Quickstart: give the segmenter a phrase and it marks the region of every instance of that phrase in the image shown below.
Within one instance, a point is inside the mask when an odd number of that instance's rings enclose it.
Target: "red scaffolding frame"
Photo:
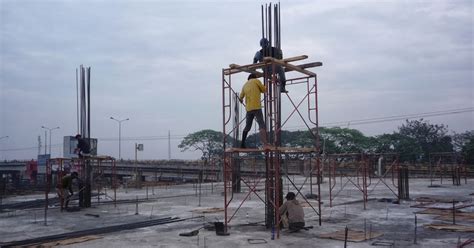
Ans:
[[[347,185],[353,185],[356,189],[362,193],[362,201],[364,205],[364,211],[366,208],[369,194],[373,192],[378,185],[384,185],[393,195],[399,199],[400,197],[398,190],[399,186],[399,178],[400,166],[397,154],[389,153],[366,154],[364,153],[347,153],[345,154],[332,154],[326,155],[327,165],[327,171],[329,182],[329,193],[330,207],[333,207],[333,200],[345,189]],[[385,159],[385,164],[381,166],[380,170],[376,170],[374,162],[381,158]],[[340,187],[336,189],[336,182],[339,173]],[[373,177],[375,182],[372,187],[372,181]],[[386,180],[392,180],[389,182]]]
[[[46,167],[46,175],[47,181],[45,193],[46,204],[45,205],[45,211],[47,211],[49,203],[49,194],[51,191],[53,186],[57,188],[61,187],[62,177],[71,172],[76,172],[79,174],[79,178],[86,183],[86,166],[88,162],[91,166],[92,170],[92,176],[90,181],[91,189],[97,189],[98,198],[104,185],[101,184],[104,173],[104,169],[103,165],[110,164],[111,171],[109,172],[111,176],[111,183],[110,185],[114,192],[113,200],[116,205],[116,190],[118,186],[116,172],[116,162],[113,157],[105,156],[103,157],[71,158],[53,158],[48,160]],[[63,195],[59,194],[61,212],[63,209],[65,200]],[[78,193],[84,189],[83,187]],[[99,197],[98,201],[100,201]]]
[[[275,230],[279,238],[279,230],[278,226],[280,222],[279,210],[282,199],[281,172],[282,155],[292,153],[303,154],[304,158],[308,160],[311,166],[311,173],[307,176],[311,178],[315,175],[321,179],[321,173],[319,151],[317,90],[317,78],[316,74],[305,69],[311,67],[322,66],[320,62],[297,65],[289,63],[305,59],[308,57],[304,55],[280,60],[269,57],[264,57],[264,62],[241,66],[234,64],[222,70],[222,95],[224,162],[223,170],[224,192],[224,223],[226,232],[229,223],[236,215],[239,210],[252,193],[262,200],[266,208],[266,224],[269,229],[269,222]],[[263,150],[258,148],[228,148],[230,137],[239,137],[238,130],[244,120],[239,122],[235,115],[239,115],[236,101],[232,102],[233,97],[237,94],[232,85],[232,75],[241,72],[255,73],[259,78],[265,74],[256,70],[265,68],[271,68],[272,75],[265,75],[263,84],[268,88],[264,95],[265,114],[264,115],[267,131],[272,148]],[[281,130],[293,116],[299,116],[304,124],[313,135],[314,141],[313,147],[306,148],[280,147]],[[263,154],[265,161],[265,168],[264,173],[257,173],[257,167],[252,178],[239,178],[233,177],[234,170],[244,158],[256,153]],[[294,71],[298,76],[286,80],[286,87],[294,85],[305,85],[305,94],[298,102],[288,94],[279,93],[280,86],[276,78],[276,69],[279,65],[286,71]],[[231,204],[234,199],[233,186],[241,181],[249,190],[238,206],[232,209]],[[319,216],[319,224],[321,224],[320,180],[317,184],[318,196],[318,207],[313,207],[306,197],[300,192],[307,180],[299,187],[286,175],[292,185]],[[292,109],[287,116],[282,116],[281,101],[281,96],[287,96]],[[265,196],[263,197],[258,193],[257,186],[265,184]],[[305,112],[298,109],[306,104]],[[234,116],[234,123],[231,122],[232,116]],[[312,192],[312,183],[310,187]]]
[[[461,185],[461,177],[464,177],[465,184],[467,184],[467,168],[461,156],[455,152],[437,152],[435,153],[430,153],[430,185],[433,186],[433,182],[435,177],[439,176],[440,180],[440,184],[443,184],[444,177],[448,178],[451,176],[451,180],[454,185]]]

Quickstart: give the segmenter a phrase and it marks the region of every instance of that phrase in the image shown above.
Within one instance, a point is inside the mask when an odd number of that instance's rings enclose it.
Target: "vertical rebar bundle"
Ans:
[[[81,105],[77,108],[79,109],[78,120],[80,133],[84,139],[86,139],[89,143],[89,147],[91,146],[90,137],[90,113],[91,109],[90,94],[90,88],[91,68],[89,67],[85,68],[82,64],[77,71],[76,69],[76,78],[79,78],[80,99],[77,102]],[[85,159],[85,168],[83,177],[84,181],[85,187],[84,191],[80,193],[79,197],[82,199],[81,203],[82,203],[81,207],[91,207],[91,177],[92,169],[89,160]],[[80,72],[78,77],[77,72]]]
[[[409,199],[409,171],[408,166],[404,165],[399,167],[398,189],[398,195],[399,199],[405,199],[405,200]]]
[[[281,176],[279,171],[281,162],[281,155],[279,151],[265,152],[266,168],[266,227],[270,228],[278,224],[279,217],[278,208],[283,202],[283,193],[281,185]],[[274,64],[269,68],[264,68],[264,85],[268,88],[267,93],[267,98],[265,101],[265,122],[267,127],[268,137],[268,142],[275,146],[281,146],[281,99],[279,89],[276,85],[277,77],[277,69]],[[262,40],[266,39],[269,43],[270,50],[262,47],[262,56],[275,57],[274,51],[281,51],[280,9],[278,4],[272,5],[271,3],[265,6],[265,11],[263,11],[264,6],[262,4]],[[277,49],[272,49],[273,46]]]

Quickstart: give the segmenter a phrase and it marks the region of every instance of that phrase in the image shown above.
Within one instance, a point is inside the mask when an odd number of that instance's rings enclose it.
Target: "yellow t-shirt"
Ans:
[[[264,93],[266,89],[264,85],[262,84],[260,80],[256,79],[249,79],[244,85],[240,94],[240,98],[242,101],[245,96],[245,100],[246,110],[248,112],[254,110],[261,109],[261,93]]]

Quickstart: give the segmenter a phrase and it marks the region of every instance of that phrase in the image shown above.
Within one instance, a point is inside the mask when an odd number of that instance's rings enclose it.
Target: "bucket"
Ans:
[[[214,222],[214,224],[216,232],[217,235],[221,235],[225,234],[225,227],[223,222]]]

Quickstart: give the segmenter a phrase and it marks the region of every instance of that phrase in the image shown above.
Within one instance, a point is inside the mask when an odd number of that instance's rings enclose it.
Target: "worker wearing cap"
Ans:
[[[281,206],[279,210],[282,217],[282,220],[285,227],[288,226],[290,231],[297,231],[304,228],[305,224],[304,219],[304,211],[302,207],[296,198],[295,193],[289,191],[285,198],[286,198],[287,201]],[[287,221],[289,223],[284,223]],[[287,219],[286,221],[286,217],[287,215]]]
[[[255,74],[251,74],[248,76],[248,80],[244,85],[240,94],[239,100],[242,104],[245,97],[246,117],[246,125],[243,131],[242,139],[241,144],[241,148],[246,148],[245,143],[248,133],[251,128],[254,117],[255,118],[259,126],[260,135],[261,141],[264,145],[264,147],[268,147],[269,145],[267,142],[266,133],[266,129],[265,125],[262,111],[261,98],[261,94],[265,94],[266,88],[257,78]]]
[[[282,50],[278,48],[274,47],[271,46],[269,41],[265,38],[261,38],[260,43],[261,49],[258,51],[256,53],[253,60],[253,63],[262,62],[264,61],[264,57],[273,57],[273,58],[281,60],[283,57]],[[273,65],[263,67],[265,73],[266,72],[271,75],[272,73],[272,67],[275,66],[276,72],[278,76],[278,80],[280,84],[280,92],[283,93],[287,93],[286,86],[286,78],[284,70],[282,66],[277,64]]]

